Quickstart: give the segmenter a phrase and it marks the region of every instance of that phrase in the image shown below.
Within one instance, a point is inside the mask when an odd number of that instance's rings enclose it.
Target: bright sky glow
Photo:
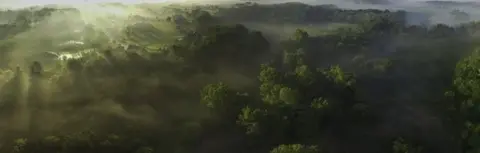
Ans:
[[[161,2],[173,2],[176,0],[0,0],[0,7],[13,7],[15,8],[28,6],[43,5],[54,4],[73,5],[97,3],[101,3],[118,2],[129,4],[139,3],[143,3],[154,2],[152,3]]]

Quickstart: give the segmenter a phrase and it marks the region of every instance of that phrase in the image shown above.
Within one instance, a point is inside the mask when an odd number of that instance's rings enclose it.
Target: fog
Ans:
[[[405,11],[414,13],[416,14],[412,15],[411,14],[412,20],[418,19],[418,17],[423,15],[430,16],[430,20],[431,24],[435,24],[440,23],[444,24],[453,25],[461,23],[480,20],[480,3],[478,2],[466,0],[440,1],[416,0],[279,0],[261,1],[257,0],[256,2],[269,4],[274,3],[299,2],[314,5],[329,4],[333,4],[340,8],[351,9],[370,9],[405,10]],[[470,16],[468,20],[461,21],[457,21],[450,13],[455,10],[458,10],[466,13]],[[454,2],[452,3],[441,3],[439,2]],[[374,4],[369,2],[378,2]],[[413,24],[417,24],[413,20]]]
[[[177,129],[178,125],[188,121],[199,121],[209,117],[208,111],[196,100],[199,89],[208,83],[213,83],[221,80],[236,90],[255,86],[257,78],[242,73],[231,67],[220,67],[214,75],[193,72],[186,80],[177,75],[176,65],[171,66],[162,60],[154,59],[158,54],[151,53],[152,57],[146,58],[135,56],[143,53],[149,45],[173,44],[173,41],[163,39],[180,35],[178,27],[167,19],[171,14],[165,13],[160,6],[156,12],[132,5],[98,5],[93,3],[115,2],[129,4],[138,3],[229,4],[249,1],[247,0],[126,0],[79,0],[75,1],[57,0],[36,1],[32,0],[0,0],[0,7],[17,9],[31,6],[56,4],[70,6],[74,9],[56,11],[26,25],[24,30],[4,38],[6,44],[10,43],[9,52],[1,55],[8,56],[7,70],[0,75],[0,86],[3,91],[10,91],[6,95],[0,95],[0,102],[8,101],[14,103],[11,116],[0,115],[0,139],[12,129],[24,132],[36,130],[46,133],[50,131],[73,131],[94,127],[105,130],[104,123],[119,118],[142,126],[146,125],[168,129]],[[407,17],[410,24],[423,24],[426,19],[431,24],[439,23],[454,25],[480,19],[480,7],[469,3],[445,3],[406,0],[257,0],[255,2],[266,4],[298,2],[314,5],[331,4],[347,9],[373,9],[404,10],[408,12]],[[383,116],[388,124],[379,123],[390,127],[381,127],[380,131],[386,129],[392,129],[417,123],[426,123],[420,117],[432,117],[424,109],[410,104],[421,100],[414,89],[418,88],[428,90],[427,85],[418,85],[408,79],[410,74],[420,77],[425,77],[401,64],[393,74],[397,77],[387,77],[410,83],[402,86],[385,81],[389,86],[402,91],[391,91],[391,97],[410,102],[380,106],[391,112]],[[352,25],[331,22],[323,24],[272,23],[252,22],[241,23],[250,29],[261,31],[274,50],[284,50],[278,44],[285,39],[290,38],[300,28],[308,32],[311,36],[320,35],[327,32],[334,32],[341,27],[348,27]],[[430,56],[440,54],[447,57],[447,53],[427,52],[431,50],[438,51],[435,47],[444,48],[440,42],[428,50],[403,58],[403,54],[395,54],[389,48],[412,48],[424,49],[418,43],[427,44],[426,38],[423,43],[415,41],[425,39],[411,35],[399,38],[394,37],[383,42],[372,40],[372,45],[381,44],[388,47],[371,47],[389,51],[387,56],[373,51],[365,53],[370,60],[380,60],[372,57],[402,58],[405,65],[409,64],[407,58],[416,57],[433,61]],[[318,60],[346,65],[352,63],[350,54],[340,57],[328,54],[329,59]],[[383,89],[373,84],[365,83],[365,93]],[[467,13],[469,17],[460,19],[453,14],[454,9]],[[140,54],[132,54],[128,48],[129,44],[145,47],[136,51]],[[372,103],[388,101],[375,94]],[[430,125],[418,125],[422,127],[439,127],[436,121]],[[40,62],[45,71],[37,70],[40,64],[30,64]],[[41,111],[36,110],[37,102],[41,108],[48,108]],[[319,36],[323,40],[333,40],[329,36],[324,38]],[[438,40],[432,39],[427,42],[432,44]],[[451,49],[447,48],[448,51],[462,50],[457,48]],[[165,71],[162,66],[171,67]],[[156,71],[156,73],[145,72],[148,70]],[[82,66],[77,66],[79,62],[84,62]],[[457,2],[468,2],[465,0],[458,0]],[[257,57],[256,53],[248,57]],[[354,33],[361,36],[368,34]],[[115,127],[121,123],[111,124]],[[447,42],[442,37],[441,42]],[[418,68],[422,71],[428,68]],[[429,54],[422,57],[422,53]],[[404,42],[402,38],[409,40]],[[381,79],[378,84],[383,83]],[[390,134],[395,132],[384,132]]]
[[[168,2],[194,4],[232,4],[242,2],[253,2],[263,4],[272,4],[281,3],[296,2],[314,5],[318,5],[333,4],[340,8],[351,9],[375,9],[396,11],[399,10],[403,10],[409,13],[407,16],[407,21],[411,24],[416,25],[423,24],[421,25],[430,24],[428,25],[439,24],[456,25],[480,20],[480,2],[477,1],[467,0],[439,1],[419,0],[174,0]],[[453,11],[457,11],[461,13],[466,13],[460,15],[452,13]],[[428,23],[424,23],[427,19]]]
[[[58,12],[41,21],[34,27],[13,37],[11,41],[20,43],[23,42],[36,42],[40,39],[50,40],[55,44],[62,46],[71,42],[79,42],[70,44],[82,46],[84,44],[82,35],[74,32],[92,27],[95,31],[101,31],[105,34],[106,40],[95,40],[104,42],[111,41],[116,41],[115,38],[119,38],[122,30],[138,21],[130,20],[129,16],[133,14],[143,16],[152,15],[143,10],[133,7],[122,8],[114,6],[108,6],[90,5],[93,3],[117,2],[124,3],[141,3],[145,2],[168,3],[207,4],[217,4],[221,3],[225,4],[242,2],[246,1],[220,0],[146,0],[142,1],[132,0],[80,0],[74,1],[52,0],[41,1],[29,0],[21,0],[17,1],[9,0],[1,0],[0,6],[7,8],[19,8],[40,5],[58,4],[63,5],[70,5],[77,9],[79,13],[72,13]],[[411,24],[419,24],[429,16],[431,23],[442,23],[451,25],[474,20],[480,20],[480,10],[473,5],[458,5],[440,6],[422,1],[402,0],[379,4],[371,4],[361,3],[356,0],[297,0],[258,0],[254,2],[269,4],[269,3],[275,3],[300,2],[313,5],[329,4],[333,4],[341,8],[352,9],[375,9],[404,10],[419,14],[413,14],[408,17]],[[11,56],[14,65],[20,65],[25,62],[25,59],[38,60],[38,53],[48,52],[56,56],[60,59],[81,57],[80,55],[72,54],[68,56],[49,52],[55,49],[42,43],[32,43],[26,44],[22,43],[22,45],[14,45]],[[257,23],[245,23],[249,28],[264,31],[268,37],[268,33],[277,34],[271,38],[285,38],[291,35],[300,25],[265,25]],[[457,21],[450,14],[451,11],[456,9],[463,11],[470,15],[470,19],[463,21]],[[103,104],[117,108],[114,102],[108,102]],[[162,30],[167,32],[171,27],[164,26]],[[103,108],[105,106],[94,106],[94,110]],[[455,2],[467,2],[464,0],[459,0]],[[134,119],[130,114],[124,115]],[[87,51],[92,48],[83,48]],[[20,121],[21,124],[26,121]]]
[[[48,5],[52,4],[61,5],[82,5],[88,3],[99,3],[116,2],[129,4],[136,3],[173,3],[196,4],[230,4],[242,2],[252,2],[268,4],[276,3],[299,2],[313,5],[332,4],[336,5],[337,7],[349,9],[373,9],[404,10],[413,14],[408,16],[411,24],[422,24],[417,21],[425,20],[425,18],[429,18],[431,24],[436,24],[440,23],[444,24],[453,25],[480,20],[480,2],[476,2],[471,0],[434,1],[422,0],[74,0],[70,1],[56,0],[45,0],[41,1],[33,0],[2,0],[0,3],[0,7],[7,8],[20,8],[41,5]],[[468,15],[467,19],[458,20],[455,16],[450,13],[455,10],[467,13]]]

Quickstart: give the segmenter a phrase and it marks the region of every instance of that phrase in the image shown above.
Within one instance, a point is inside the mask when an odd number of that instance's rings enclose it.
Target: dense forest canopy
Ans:
[[[480,22],[470,22],[469,14],[460,10],[449,12],[458,18],[460,25],[437,24],[426,14],[406,10],[346,9],[331,5],[311,5],[299,3],[264,4],[247,2],[230,5],[100,4],[71,7],[34,7],[0,12],[0,92],[0,151],[18,153],[255,153],[467,153],[480,151],[479,111],[480,95]]]

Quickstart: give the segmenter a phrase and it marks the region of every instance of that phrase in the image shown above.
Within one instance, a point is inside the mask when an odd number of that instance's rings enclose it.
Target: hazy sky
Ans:
[[[22,7],[35,5],[56,4],[76,4],[88,2],[90,3],[101,2],[121,2],[128,3],[149,2],[164,2],[168,1],[172,2],[185,1],[193,1],[198,2],[203,0],[0,0],[0,7]],[[305,0],[304,1],[309,2],[310,2],[314,1],[319,3],[323,3],[321,2],[328,3],[333,1],[331,0]],[[205,0],[210,2],[231,1],[236,1],[240,2],[243,0]],[[425,1],[429,1],[427,0],[390,0],[393,1],[401,1],[405,2],[406,1],[414,2]],[[474,0],[450,0],[453,1],[460,1],[464,2],[469,1],[476,1]],[[270,2],[280,1],[285,2],[285,0],[266,0]],[[302,1],[304,0],[292,0],[293,1]],[[337,2],[342,0],[334,0],[337,1]],[[441,1],[447,1],[445,0],[438,0]],[[258,0],[261,1],[263,0]]]

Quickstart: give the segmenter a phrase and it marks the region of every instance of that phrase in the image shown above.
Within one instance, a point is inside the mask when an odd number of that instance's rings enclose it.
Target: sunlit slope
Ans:
[[[137,6],[129,5],[79,5],[74,8],[62,9],[58,9],[42,16],[42,20],[32,21],[27,15],[26,19],[27,24],[23,27],[17,26],[18,21],[3,25],[12,27],[11,29],[19,32],[5,31],[3,42],[7,42],[14,45],[10,55],[14,59],[19,59],[18,63],[23,63],[25,59],[31,61],[44,56],[37,56],[47,52],[66,52],[73,53],[87,49],[96,49],[97,51],[121,44],[132,44],[146,46],[157,46],[153,48],[172,43],[178,35],[175,30],[175,26],[165,21],[165,17],[154,15],[147,9],[143,9]]]

